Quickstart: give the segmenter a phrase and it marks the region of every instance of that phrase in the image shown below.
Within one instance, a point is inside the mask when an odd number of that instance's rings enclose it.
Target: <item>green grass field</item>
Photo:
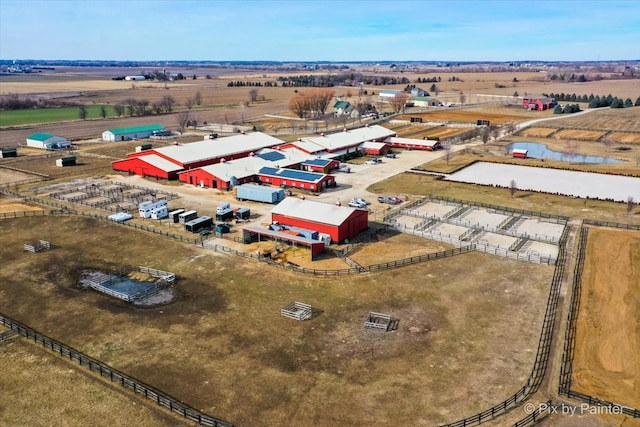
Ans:
[[[4,111],[0,111],[0,127],[17,126],[22,125],[57,122],[63,121],[80,120],[78,107],[61,107],[59,108],[50,108]],[[100,114],[101,109],[101,105],[87,105],[87,119],[97,119],[102,118]],[[107,117],[114,117],[114,112],[112,106],[106,106]]]

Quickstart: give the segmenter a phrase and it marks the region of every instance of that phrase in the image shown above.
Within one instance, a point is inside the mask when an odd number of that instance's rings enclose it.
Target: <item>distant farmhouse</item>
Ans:
[[[530,110],[534,110],[541,111],[553,108],[556,104],[556,99],[542,96],[525,95],[523,98],[523,108]]]
[[[165,131],[164,125],[157,124],[142,126],[124,128],[110,129],[102,133],[102,139],[105,141],[122,141],[146,138],[148,138],[155,133],[160,133]]]
[[[54,150],[67,148],[71,147],[72,143],[67,139],[63,137],[50,134],[46,133],[34,133],[26,138],[26,142],[27,146],[37,148],[49,150]]]
[[[341,100],[336,102],[333,107],[334,111],[334,114],[336,117],[341,116],[357,117],[358,113],[354,106],[350,102]]]

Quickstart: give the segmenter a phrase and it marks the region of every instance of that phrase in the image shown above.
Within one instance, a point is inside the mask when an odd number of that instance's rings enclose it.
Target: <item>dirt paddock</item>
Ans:
[[[607,229],[592,227],[589,231],[587,242],[585,263],[582,278],[582,290],[577,322],[572,386],[573,390],[605,400],[635,408],[640,408],[640,326],[638,322],[640,315],[640,232],[636,231]]]

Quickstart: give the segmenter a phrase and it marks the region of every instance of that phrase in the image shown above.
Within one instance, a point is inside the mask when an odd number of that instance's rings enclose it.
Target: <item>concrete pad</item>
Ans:
[[[529,255],[538,255],[542,257],[549,257],[557,259],[559,250],[557,245],[533,241],[530,245],[526,245],[526,249],[522,253]]]
[[[515,229],[509,229],[512,231],[522,234],[526,234],[534,238],[539,237],[556,239],[557,241],[561,236],[564,229],[564,224],[556,224],[534,219],[527,219]]]
[[[495,213],[490,213],[485,209],[469,210],[463,217],[463,220],[475,225],[482,227],[486,227],[495,228],[500,224],[507,218],[511,216],[510,215]]]
[[[456,239],[462,235],[470,229],[466,227],[445,223],[440,223],[429,230],[443,234],[441,235],[449,236]]]
[[[421,205],[412,207],[409,212],[415,212],[421,215],[428,216],[434,216],[437,218],[442,218],[448,213],[458,208],[458,206],[448,205],[441,203],[429,201]]]
[[[423,218],[406,215],[402,215],[395,216],[393,219],[399,228],[399,229],[406,228],[413,230],[415,226],[427,220]]]
[[[507,250],[510,246],[518,240],[518,238],[510,236],[493,233],[487,232],[480,237],[477,241],[477,243],[489,245],[503,249]]]

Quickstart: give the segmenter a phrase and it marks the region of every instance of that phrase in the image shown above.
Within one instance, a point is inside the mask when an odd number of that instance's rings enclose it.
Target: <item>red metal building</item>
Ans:
[[[523,97],[523,108],[530,110],[534,110],[541,111],[549,109],[555,107],[556,103],[555,99],[541,96],[534,96],[528,95]]]
[[[316,231],[330,236],[332,241],[340,243],[353,238],[368,228],[368,210],[306,200],[291,197],[287,197],[276,206],[271,212],[273,222]]]
[[[330,187],[335,187],[335,177],[332,175],[289,169],[267,167],[263,167],[257,173],[259,181],[278,187],[279,186],[299,188],[309,190],[315,192],[320,192],[323,188]]]

